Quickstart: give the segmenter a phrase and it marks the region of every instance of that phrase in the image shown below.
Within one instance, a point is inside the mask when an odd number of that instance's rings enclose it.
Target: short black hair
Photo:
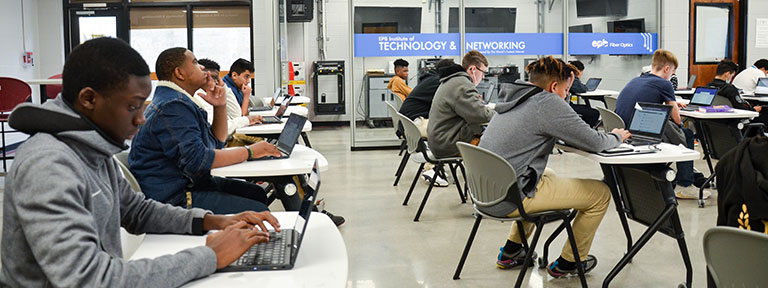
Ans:
[[[233,71],[239,74],[245,73],[243,72],[248,71],[254,72],[254,65],[249,61],[245,59],[241,58],[238,58],[231,66],[228,75],[232,76]]]
[[[201,59],[198,59],[198,64],[202,65],[203,66],[205,70],[213,70],[220,71],[220,65],[216,62],[212,60],[205,58]]]
[[[111,91],[125,86],[129,80],[129,76],[136,76],[140,77],[149,76],[150,72],[149,68],[140,54],[124,41],[116,38],[103,37],[85,41],[73,49],[66,59],[62,74],[62,98],[69,103],[74,103],[83,88],[90,87],[98,92]]]
[[[435,64],[434,69],[437,70],[443,69],[445,67],[456,65],[456,64],[453,59],[447,58],[446,59],[442,59]]]
[[[394,61],[394,65],[395,69],[399,68],[400,67],[408,67],[409,65],[409,64],[406,60],[402,59],[398,59]]]
[[[579,71],[583,71],[585,68],[584,64],[581,61],[577,60],[576,60],[569,61],[570,64],[576,67]]]
[[[160,53],[157,59],[155,67],[156,73],[158,80],[165,80],[170,81],[172,78],[173,72],[177,67],[181,67],[186,59],[185,53],[188,49],[181,47],[176,47],[167,49]]]
[[[718,63],[716,70],[716,75],[722,75],[728,72],[734,72],[734,73],[738,71],[738,65],[732,61],[728,59],[724,59]]]
[[[760,68],[768,70],[768,59],[760,59],[760,60],[755,61],[754,66],[756,66],[759,70]]]

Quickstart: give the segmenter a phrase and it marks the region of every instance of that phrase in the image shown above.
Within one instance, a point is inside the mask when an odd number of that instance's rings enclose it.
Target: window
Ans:
[[[251,50],[250,49],[250,12],[248,7],[201,7],[193,9],[193,47],[195,55],[199,58],[208,58],[220,64],[222,70],[228,70],[231,64],[238,58],[250,59]]]
[[[188,47],[187,35],[186,10],[182,7],[176,8],[132,8],[130,11],[131,24],[130,31],[130,45],[139,52],[150,67],[150,71],[154,72],[156,60],[160,53],[165,50],[172,47]]]

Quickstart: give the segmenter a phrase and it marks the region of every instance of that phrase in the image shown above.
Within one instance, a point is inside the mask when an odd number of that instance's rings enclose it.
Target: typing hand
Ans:
[[[254,116],[247,116],[249,120],[249,125],[260,124],[263,122],[263,118],[262,117],[257,115],[252,115]]]
[[[631,137],[631,133],[625,129],[615,128],[610,132],[615,134],[619,134],[617,135],[621,136],[621,142],[623,142],[627,140],[627,139]]]
[[[227,226],[224,230],[211,234],[206,237],[206,245],[213,250],[216,255],[217,269],[224,268],[236,260],[253,245],[259,243],[265,243],[269,241],[269,233],[250,228],[246,222],[242,221],[233,225]]]
[[[232,225],[237,224],[242,221],[246,222],[249,228],[254,228],[254,226],[258,226],[261,231],[267,231],[267,229],[263,222],[267,221],[278,233],[280,225],[276,218],[268,211],[261,212],[245,211],[232,216],[222,215],[218,215],[208,214],[204,216],[203,229],[204,231],[224,229]]]
[[[681,102],[676,102],[677,106],[680,108],[686,108],[688,105]]]
[[[225,88],[224,84],[221,80],[213,78],[213,76],[208,72],[207,79],[207,83],[204,88],[204,92],[198,93],[197,95],[204,99],[207,102],[215,107],[226,105],[226,99]],[[214,85],[210,85],[211,82],[216,84]]]
[[[761,111],[763,107],[764,106],[755,106],[754,108],[756,112],[761,112]]]
[[[280,157],[282,153],[273,145],[264,141],[260,141],[250,146],[254,154],[254,158],[260,158],[265,156],[269,156]]]

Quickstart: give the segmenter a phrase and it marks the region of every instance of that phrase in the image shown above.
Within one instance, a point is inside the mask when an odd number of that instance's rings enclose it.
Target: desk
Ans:
[[[680,110],[679,112],[681,116],[685,116],[693,119],[696,130],[699,134],[699,138],[704,156],[707,161],[708,166],[711,174],[714,170],[711,161],[709,143],[706,140],[707,136],[701,122],[704,121],[709,121],[718,122],[725,125],[732,125],[740,119],[752,119],[759,116],[758,112],[739,109],[734,109],[734,113],[704,113],[696,111],[688,111]]]
[[[287,118],[282,118],[282,123],[278,124],[258,124],[236,129],[236,133],[239,133],[249,135],[277,135],[281,134],[287,120]],[[302,130],[301,135],[305,145],[311,147],[308,137],[307,132],[312,131],[312,122],[307,120]]]
[[[308,108],[303,106],[298,106],[290,105],[286,110],[283,117],[287,117],[291,115],[289,114],[295,113],[302,116],[307,117],[308,113]],[[250,111],[248,115],[255,116],[253,115],[264,116],[273,116],[277,113],[278,107],[277,105],[270,110],[262,111]]]
[[[604,97],[607,96],[615,95],[619,95],[621,93],[618,91],[597,89],[593,91],[589,91],[585,93],[575,93],[574,95],[584,98],[587,105],[588,106],[594,108],[589,103],[590,100],[597,100],[603,102],[603,103],[606,108]]]
[[[685,97],[691,98],[695,91],[694,89],[689,89],[685,90],[676,90],[674,93],[675,95]]]
[[[315,161],[317,158],[320,172],[328,171],[328,161],[323,155],[315,150],[305,146],[297,144],[292,152],[290,157],[285,159],[246,161],[237,164],[211,169],[211,176],[235,178],[266,177],[309,174],[312,170]]]
[[[313,221],[308,221],[305,235],[294,268],[290,270],[217,273],[188,283],[183,287],[336,287],[341,288],[346,287],[348,274],[348,256],[344,241],[338,230],[329,217],[317,212],[313,212],[310,217]],[[130,259],[154,258],[178,252],[184,249],[204,245],[206,236],[148,234],[134,254]],[[293,228],[298,212],[272,212],[284,228]]]
[[[46,86],[51,85],[61,85],[62,83],[62,79],[33,79],[24,81],[31,85],[38,85],[40,86],[39,101],[40,104],[44,103],[47,99]]]
[[[755,101],[759,102],[768,103],[768,96],[757,96],[753,94],[743,94],[745,95],[741,95],[742,99],[743,99],[751,101]]]
[[[686,268],[686,279],[687,287],[692,287],[692,267],[678,213],[676,209],[677,203],[672,185],[665,177],[672,170],[667,166],[672,162],[697,160],[700,156],[697,151],[666,143],[662,143],[656,146],[660,149],[657,153],[606,157],[582,151],[570,146],[556,145],[561,150],[578,154],[600,163],[606,182],[610,189],[627,241],[627,252],[624,256],[605,278],[603,282],[603,287],[608,287],[611,281],[631,260],[656,232],[661,232],[677,240]],[[632,238],[627,221],[627,217],[649,227],[633,245]],[[654,188],[658,191],[636,191],[643,188]],[[657,194],[648,192],[662,192]]]
[[[307,96],[294,96],[290,104],[293,105],[305,104],[310,103],[310,98]],[[263,97],[265,103],[271,103],[273,98],[271,97]],[[283,99],[282,97],[278,97],[278,99]]]

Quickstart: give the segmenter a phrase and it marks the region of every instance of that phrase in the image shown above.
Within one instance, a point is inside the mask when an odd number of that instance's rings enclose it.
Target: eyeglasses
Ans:
[[[483,73],[483,75],[487,75],[488,73],[488,71],[487,70],[483,70],[481,69],[477,66],[474,67],[479,71]]]

